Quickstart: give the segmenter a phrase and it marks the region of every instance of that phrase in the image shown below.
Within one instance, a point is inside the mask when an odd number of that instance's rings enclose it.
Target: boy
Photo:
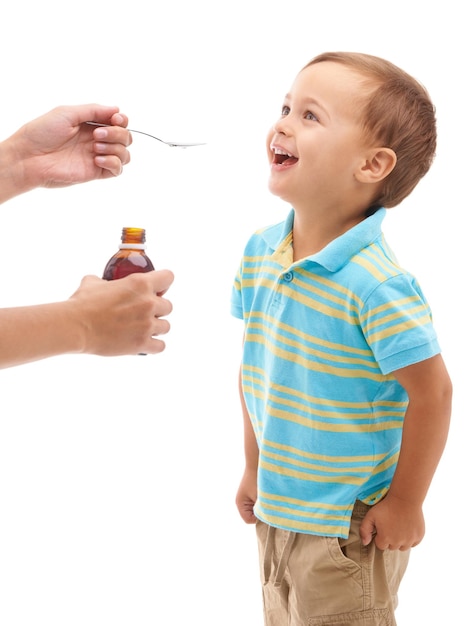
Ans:
[[[380,230],[386,209],[395,206],[407,196],[432,164],[436,145],[435,110],[425,89],[406,73],[383,59],[359,53],[322,53],[301,70],[283,104],[280,118],[268,134],[267,147],[270,165],[269,190],[293,207],[284,223],[258,231],[248,242],[233,291],[232,313],[245,321],[245,334],[240,383],[244,422],[245,471],[235,500],[243,520],[257,527],[266,626],[393,625],[398,589],[411,550],[424,536],[422,505],[446,441],[451,410],[451,383],[441,356],[428,305],[414,277],[398,265]]]

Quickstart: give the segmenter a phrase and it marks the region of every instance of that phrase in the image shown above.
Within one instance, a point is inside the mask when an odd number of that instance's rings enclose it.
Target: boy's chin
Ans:
[[[289,202],[289,200],[286,195],[286,189],[283,188],[283,186],[279,184],[271,178],[269,178],[268,183],[268,189],[271,194],[287,202]]]

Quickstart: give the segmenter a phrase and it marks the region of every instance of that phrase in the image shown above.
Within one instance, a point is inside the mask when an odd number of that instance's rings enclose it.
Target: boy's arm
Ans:
[[[448,433],[451,411],[452,385],[442,357],[439,355],[396,371],[394,375],[407,392],[409,397],[409,404],[405,417],[401,448],[397,467],[388,493],[385,498],[372,508],[365,517],[360,530],[362,540],[365,545],[369,544],[376,532],[375,543],[379,549],[395,549],[406,550],[418,544],[424,536],[425,528],[422,510],[422,505],[445,446]]]
[[[257,497],[257,475],[259,454],[259,450],[252,424],[246,406],[242,389],[242,377],[240,371],[239,378],[239,391],[243,416],[244,428],[245,469],[236,497],[236,504],[242,518],[246,523],[251,524],[255,523],[256,519],[253,510]]]

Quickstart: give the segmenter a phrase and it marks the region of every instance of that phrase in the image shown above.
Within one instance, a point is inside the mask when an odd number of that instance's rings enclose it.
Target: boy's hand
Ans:
[[[257,519],[253,511],[257,498],[257,477],[256,472],[250,472],[246,471],[243,476],[236,497],[236,504],[240,515],[247,524],[254,524]]]
[[[368,545],[374,539],[376,546],[381,550],[399,550],[404,551],[416,546],[423,539],[425,532],[424,518],[421,506],[404,501],[389,494],[380,502],[371,508],[365,517],[360,527],[360,534],[363,544]]]

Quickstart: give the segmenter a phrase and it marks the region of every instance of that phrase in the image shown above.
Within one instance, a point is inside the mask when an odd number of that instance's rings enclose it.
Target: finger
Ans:
[[[128,123],[128,117],[124,114],[120,112],[114,114],[111,118],[110,123],[114,126],[119,126],[125,128],[127,127]]]
[[[147,295],[152,294],[156,295],[157,308],[155,312],[157,316],[170,313],[172,309],[171,303],[166,299],[161,297],[169,288],[173,282],[174,278],[173,272],[164,268],[163,270],[153,270],[149,272],[141,273],[133,273],[119,280],[126,281],[132,289]]]
[[[164,351],[166,347],[166,345],[164,341],[160,339],[156,338],[151,338],[139,352],[141,354],[158,354]]]
[[[168,315],[172,312],[173,308],[172,303],[168,300],[164,298],[157,296],[157,303],[154,316],[157,319],[164,317]],[[164,321],[163,319],[158,321]]]
[[[174,274],[170,270],[165,269],[161,270],[156,270],[147,274],[152,283],[153,292],[160,296],[164,295],[169,288],[172,284],[174,280]]]
[[[119,107],[115,106],[109,106],[94,104],[85,104],[87,105],[69,106],[60,107],[73,122],[73,123],[78,125],[91,120],[100,123],[108,124],[116,115],[120,115],[127,120],[126,116],[119,113]]]
[[[246,513],[245,520],[247,524],[253,524],[255,523],[257,518],[256,517],[253,510],[253,505],[251,508],[246,511]]]
[[[377,535],[376,534],[375,543],[376,547],[380,550],[383,551],[389,549],[391,550],[396,548],[390,544],[388,540],[380,539],[382,538]]]
[[[95,142],[93,146],[94,150],[97,155],[104,156],[115,156],[119,158],[122,164],[127,164],[130,160],[130,153],[123,144],[115,143]]]
[[[106,155],[108,156],[101,155],[97,155],[94,159],[95,165],[103,170],[102,174],[104,178],[114,176],[118,176],[122,173],[124,165],[122,161],[116,156]]]
[[[118,144],[126,147],[132,144],[133,140],[131,133],[125,128],[118,126],[97,126],[93,131],[93,136],[96,141],[102,141],[111,144]]]
[[[159,318],[155,321],[152,337],[156,337],[168,333],[170,329],[170,324],[167,319]]]
[[[160,336],[168,333],[170,329],[170,325],[168,321],[164,319],[158,319],[154,326],[153,335],[148,340],[144,341],[139,350],[139,354],[157,354],[162,352],[166,347],[165,343],[161,338],[160,340]]]
[[[371,543],[375,530],[375,526],[373,520],[366,516],[360,526],[360,535],[363,545],[367,546]]]
[[[248,509],[244,506],[240,506],[238,507],[239,513],[244,522],[248,524],[252,524],[256,522],[256,518],[253,512],[253,509]]]

